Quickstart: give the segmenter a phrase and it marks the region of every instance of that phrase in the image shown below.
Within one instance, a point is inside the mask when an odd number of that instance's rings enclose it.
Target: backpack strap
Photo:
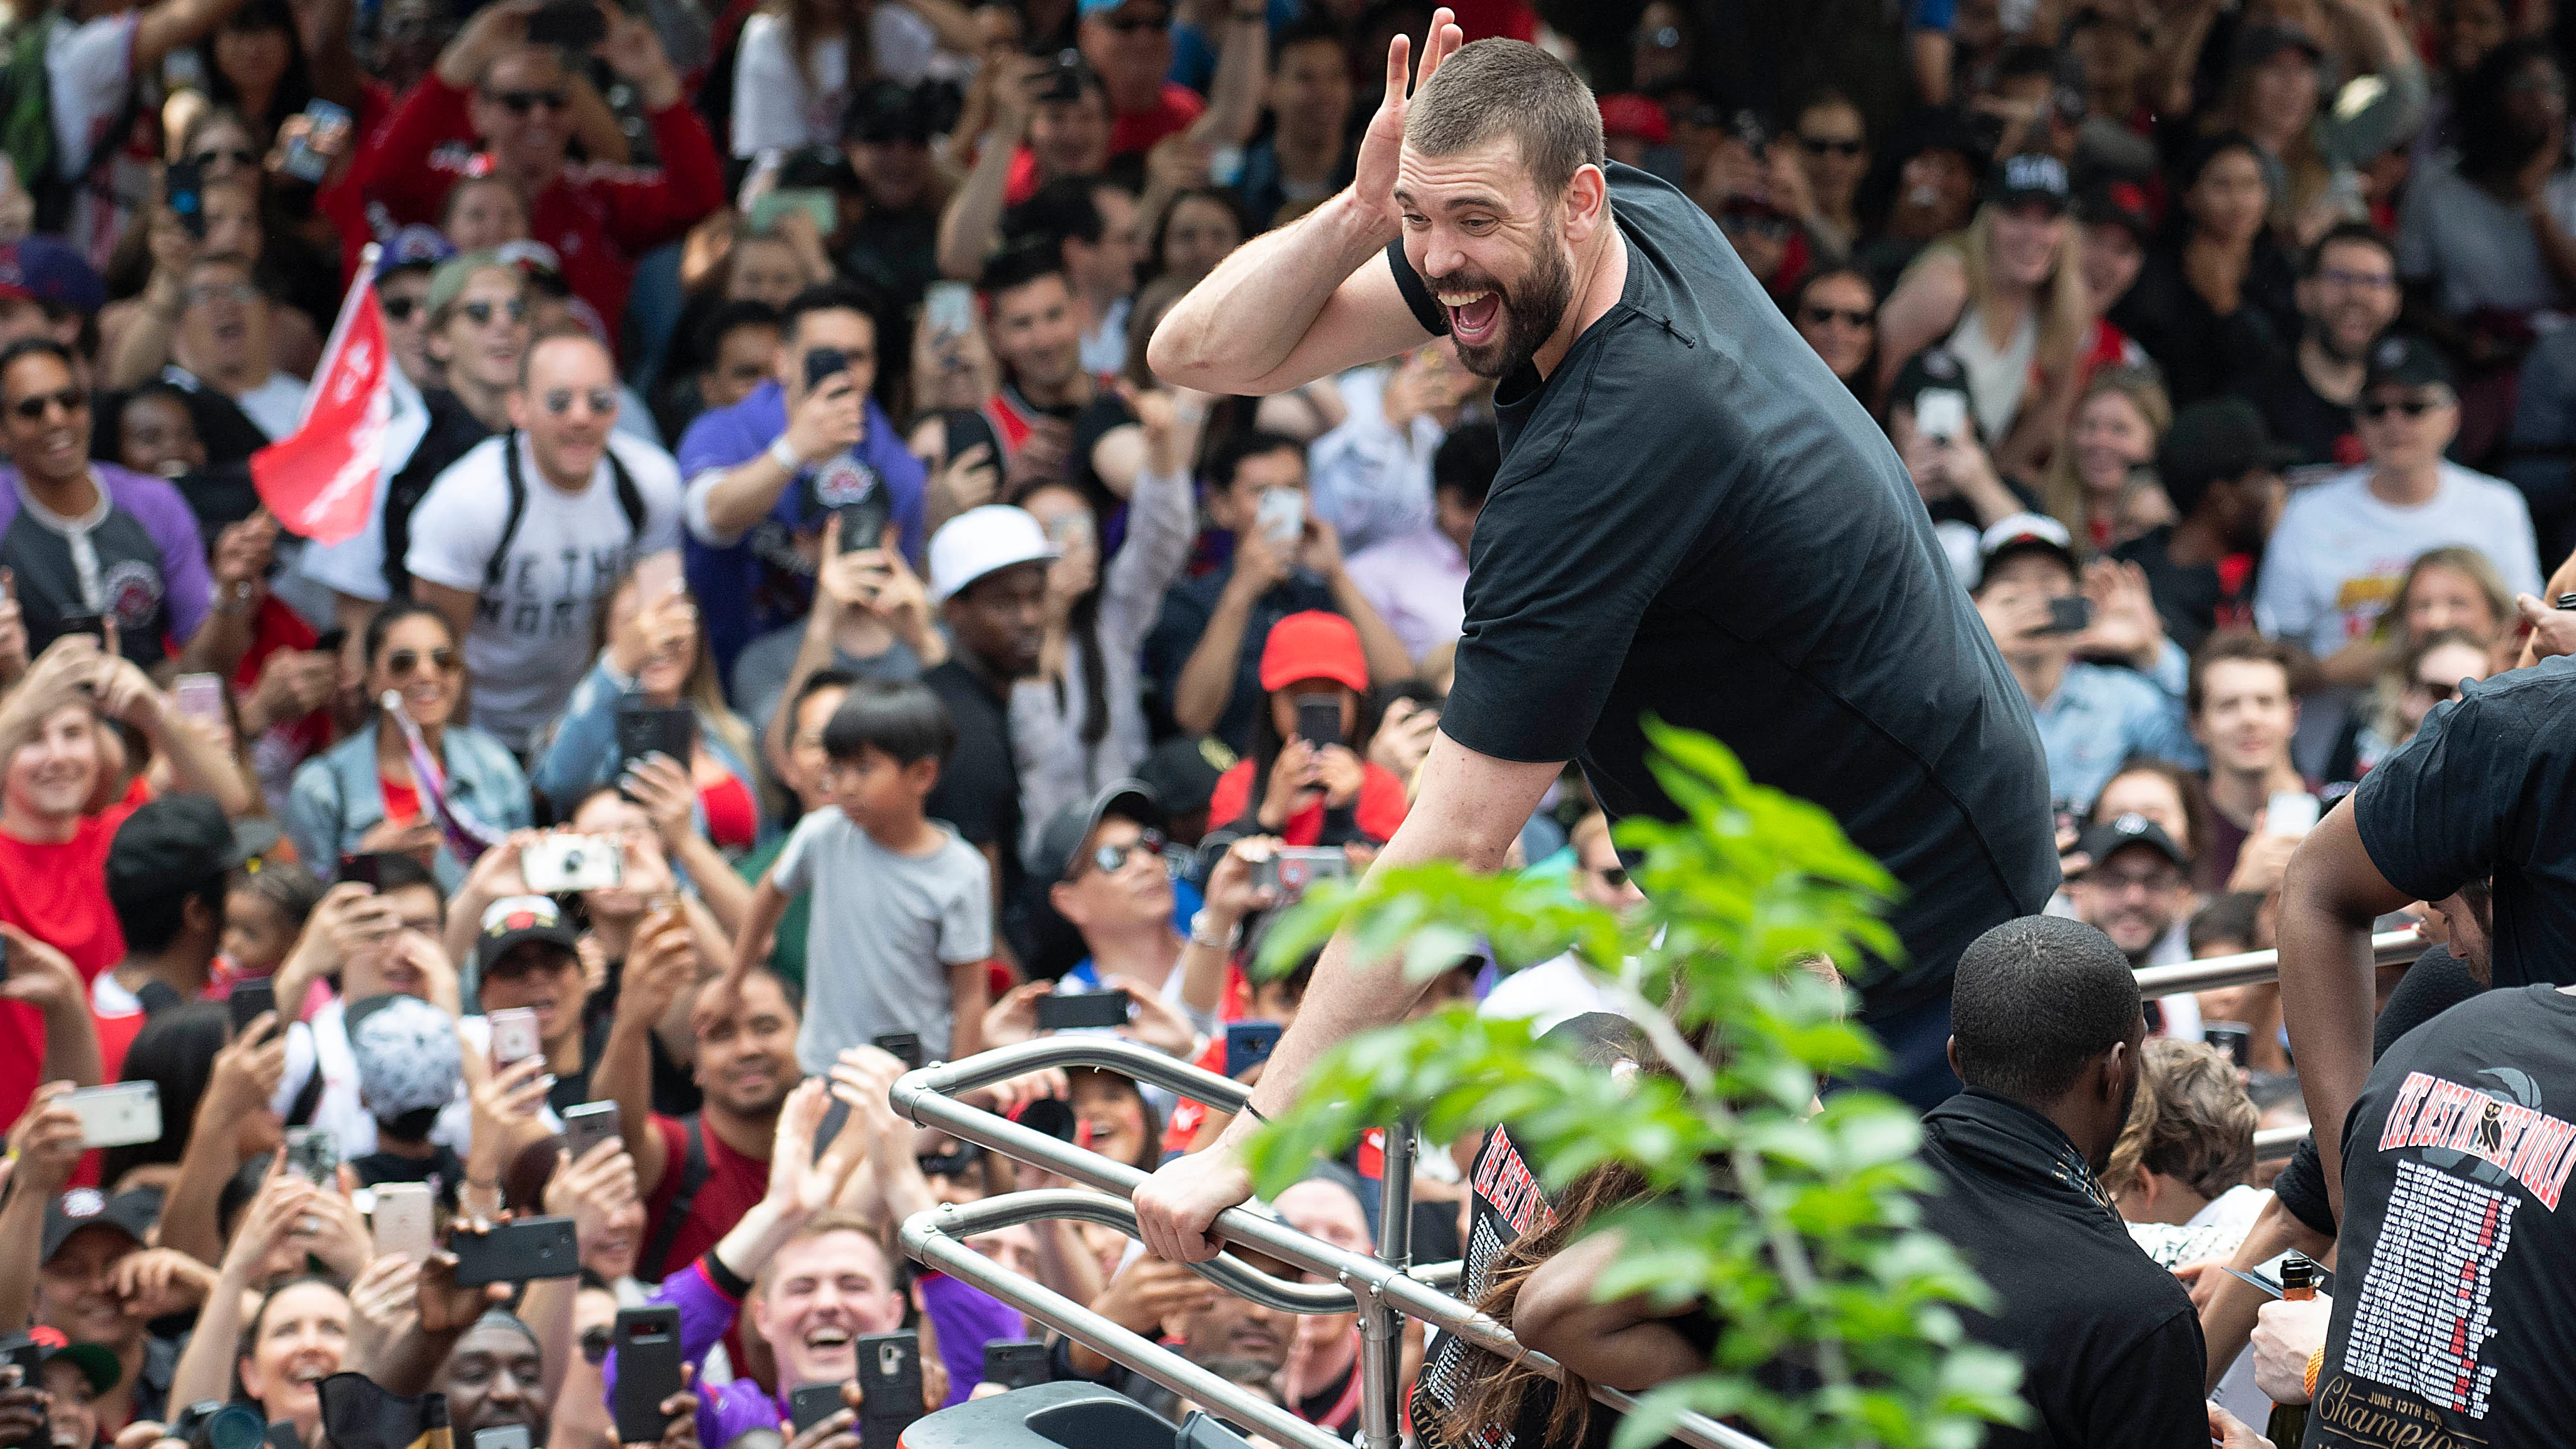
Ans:
[[[505,482],[508,490],[504,527],[485,571],[484,592],[496,592],[503,582],[509,549],[522,520],[528,500],[528,491],[517,447],[518,431],[514,428],[503,436]],[[646,508],[640,489],[612,447],[604,447],[604,455],[609,465],[617,500],[630,530],[630,539],[640,539],[646,520]]]
[[[630,531],[630,540],[640,540],[646,524],[646,507],[639,488],[629,471],[611,447],[605,447],[605,455],[610,467],[615,494]]]
[[[283,1125],[291,1127],[309,1127],[320,1103],[324,1090],[324,1076],[317,1051],[314,1066],[289,1108]]]
[[[694,1114],[681,1119],[687,1146],[678,1186],[645,1250],[638,1259],[638,1269],[655,1269],[655,1280],[668,1277],[673,1268],[667,1261],[680,1229],[689,1219],[696,1199],[712,1172],[706,1153],[700,1118]]]

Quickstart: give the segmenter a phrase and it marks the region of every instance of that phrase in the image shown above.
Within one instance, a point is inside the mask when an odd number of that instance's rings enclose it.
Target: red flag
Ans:
[[[320,544],[338,543],[356,534],[367,524],[382,470],[385,432],[392,412],[391,384],[392,364],[372,284],[372,266],[366,266],[346,299],[307,401],[305,416],[296,433],[253,454],[249,465],[258,495],[287,531]]]

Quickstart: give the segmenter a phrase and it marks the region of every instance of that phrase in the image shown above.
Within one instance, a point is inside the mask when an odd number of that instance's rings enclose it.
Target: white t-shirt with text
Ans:
[[[2290,498],[2265,552],[2256,599],[2257,623],[2272,637],[2303,644],[2321,658],[2370,632],[2395,598],[2409,564],[2422,553],[2447,545],[2467,545],[2482,551],[2512,591],[2538,594],[2542,583],[2530,515],[2520,492],[2505,482],[2444,462],[2432,501],[2405,509],[2382,500],[2370,491],[2371,467],[2364,465],[2297,492]]]

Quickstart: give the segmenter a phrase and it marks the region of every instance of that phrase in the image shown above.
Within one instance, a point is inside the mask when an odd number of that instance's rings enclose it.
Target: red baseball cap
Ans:
[[[1268,633],[1261,657],[1259,681],[1264,691],[1274,691],[1301,680],[1326,678],[1364,694],[1371,687],[1366,660],[1356,628],[1346,618],[1331,612],[1312,610],[1288,615],[1277,622]]]

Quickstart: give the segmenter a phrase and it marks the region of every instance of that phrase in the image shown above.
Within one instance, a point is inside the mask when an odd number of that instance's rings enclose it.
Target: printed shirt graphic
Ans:
[[[166,644],[184,644],[204,622],[211,606],[211,584],[197,527],[184,498],[170,483],[103,462],[90,465],[100,498],[87,515],[76,519],[50,514],[34,503],[12,469],[0,469],[0,564],[12,568],[32,655],[50,644],[73,615],[104,614],[114,618],[123,655],[147,668],[167,657]]]
[[[2335,1449],[2503,1445],[2560,1441],[2576,1414],[2576,1382],[2564,1370],[2576,1348],[2576,1318],[2565,1292],[2576,1236],[2561,1212],[2576,1149],[2576,1000],[2546,985],[2488,992],[2412,1032],[2382,1058],[2346,1128],[2346,1221],[2339,1290],[2307,1444]]]

